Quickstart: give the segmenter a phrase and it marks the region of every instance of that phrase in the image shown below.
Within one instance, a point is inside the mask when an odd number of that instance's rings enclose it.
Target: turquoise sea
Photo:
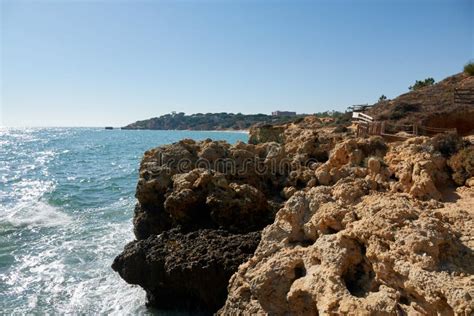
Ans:
[[[132,220],[135,188],[139,163],[144,151],[153,147],[174,142],[184,138],[201,139],[209,138],[226,140],[233,143],[239,140],[247,141],[247,134],[235,132],[151,131],[106,130],[97,128],[0,128],[0,311],[5,314],[17,313],[52,314],[142,314],[150,312],[144,307],[145,293],[140,288],[126,284],[110,267],[114,257],[120,252],[125,244],[133,239]]]

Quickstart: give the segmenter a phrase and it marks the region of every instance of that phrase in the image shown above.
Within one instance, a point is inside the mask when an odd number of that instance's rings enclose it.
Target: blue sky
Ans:
[[[391,98],[405,92],[415,80],[433,77],[437,80],[461,71],[464,64],[474,56],[474,9],[472,0],[419,1],[115,1],[17,1],[1,0],[1,102],[0,126],[121,126],[134,121],[177,111],[189,113],[215,112],[269,113],[273,110],[294,110],[301,113],[311,113],[333,109],[343,110],[351,104],[374,103],[382,93]]]

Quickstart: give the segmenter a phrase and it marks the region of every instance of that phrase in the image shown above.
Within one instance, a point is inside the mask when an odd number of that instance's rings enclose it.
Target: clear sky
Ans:
[[[37,1],[1,0],[1,101],[0,126],[121,126],[134,121],[177,111],[192,113],[202,112],[267,113],[278,109],[309,113],[333,109],[343,110],[351,104],[374,103],[382,93],[391,98],[405,92],[415,80],[433,77],[437,80],[461,71],[464,64],[474,57],[474,0],[418,1],[275,1],[270,0],[250,1]]]

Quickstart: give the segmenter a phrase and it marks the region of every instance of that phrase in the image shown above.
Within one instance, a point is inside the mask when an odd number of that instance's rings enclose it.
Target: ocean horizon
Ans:
[[[0,310],[6,314],[43,313],[76,314],[80,313],[121,314],[145,314],[158,312],[145,308],[145,291],[139,287],[127,284],[110,267],[115,256],[121,252],[125,244],[134,239],[132,222],[139,163],[144,152],[154,147],[175,142],[183,138],[225,140],[231,143],[248,140],[247,133],[237,131],[183,131],[127,130],[83,127],[63,128],[29,128],[1,127],[0,132],[0,290]]]

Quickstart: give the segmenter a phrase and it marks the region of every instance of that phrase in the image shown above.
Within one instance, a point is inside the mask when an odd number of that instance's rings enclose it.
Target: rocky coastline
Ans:
[[[136,240],[131,242],[115,260],[112,266],[128,283],[141,285],[146,291],[149,304],[162,308],[182,307],[192,310],[215,312],[223,305],[227,296],[228,281],[239,265],[250,259],[258,245],[262,229],[273,222],[275,215],[296,188],[304,188],[308,182],[316,184],[316,176],[308,163],[315,164],[319,160],[327,159],[327,152],[342,135],[328,131],[317,132],[308,128],[298,136],[291,133],[284,137],[293,140],[285,144],[281,142],[267,142],[256,144],[237,143],[232,145],[219,141],[206,140],[201,142],[186,140],[147,151],[142,160],[136,194],[137,200],[133,221]],[[310,116],[305,122],[313,126],[320,126],[320,120]],[[293,124],[295,128],[289,128],[288,132],[301,129]]]
[[[472,145],[459,140],[418,137],[399,143],[386,143],[381,137],[357,138],[349,131],[337,133],[333,128],[322,128],[318,118],[308,117],[303,122],[278,128],[252,130],[253,144],[238,143],[234,145],[208,140],[201,142],[186,140],[146,152],[140,167],[134,223],[136,237],[114,261],[113,267],[127,282],[140,285],[146,290],[149,304],[162,308],[180,308],[225,314],[243,313],[300,314],[362,312],[395,314],[401,311],[408,313],[471,313],[473,309],[473,220],[472,207],[462,209],[455,213],[449,211],[457,202],[443,203],[445,193],[473,197],[473,169],[461,171],[464,176],[461,188],[454,189],[452,161],[463,152],[473,150]],[[217,164],[222,159],[233,161],[235,165]],[[454,151],[443,155],[447,143]],[[274,163],[286,166],[275,171]],[[259,144],[258,137],[267,141]]]
[[[294,315],[351,314],[398,315],[409,314],[472,315],[474,310],[474,145],[471,138],[448,134],[414,137],[405,141],[389,142],[379,136],[359,138],[350,126],[328,127],[322,118],[308,116],[298,122],[251,128],[249,143],[230,144],[209,139],[201,142],[186,140],[146,151],[142,160],[136,194],[137,201],[133,223],[136,237],[114,261],[112,267],[128,283],[140,285],[146,292],[149,305],[161,308],[226,315],[247,314]]]

